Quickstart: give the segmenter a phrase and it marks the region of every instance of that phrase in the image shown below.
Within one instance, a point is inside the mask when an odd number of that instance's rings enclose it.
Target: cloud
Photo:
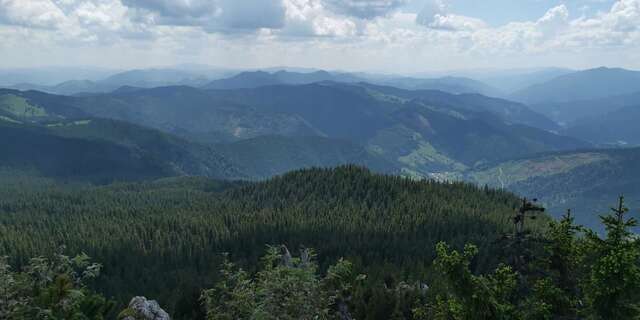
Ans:
[[[262,0],[258,1],[250,0],[122,0],[123,4],[132,10],[135,20],[152,24],[174,26],[192,26],[201,27],[208,32],[217,32],[252,31],[264,28],[278,29],[284,26],[285,9],[282,0]]]
[[[286,9],[286,24],[284,28],[277,33],[281,36],[288,38],[293,37],[298,39],[308,37],[345,37],[357,35],[360,31],[362,24],[357,21],[348,17],[340,16],[329,10],[325,6],[324,2],[320,0],[285,0],[284,4]]]
[[[122,3],[126,6],[133,9],[142,9],[157,14],[159,18],[168,19],[165,21],[177,24],[183,22],[187,22],[216,14],[218,9],[217,1],[203,0],[195,0],[191,1],[181,0],[122,0]]]
[[[65,22],[65,15],[55,4],[48,0],[31,0],[27,1],[21,0],[0,0],[0,23],[8,25],[17,25],[26,27],[41,28],[57,28]]]
[[[348,16],[351,16],[363,19],[370,19],[382,16],[385,16],[410,2],[407,0],[323,0],[327,8],[336,13]]]
[[[446,14],[446,8],[443,2],[439,0],[428,0],[423,8],[418,15],[416,21],[419,24],[426,26],[428,26],[435,22],[437,16],[441,16]]]
[[[580,59],[623,61],[640,66],[637,57],[640,53],[640,0],[618,0],[607,9],[596,13],[574,12],[564,5],[552,7],[537,19],[507,23],[492,27],[476,17],[461,15],[446,5],[445,0],[419,0],[425,5],[420,12],[412,12],[407,0],[0,0],[0,64],[10,65],[17,60],[23,62],[43,52],[38,61],[48,61],[53,55],[68,64],[68,57],[85,55],[86,61],[123,61],[129,59],[134,63],[152,63],[143,57],[152,56],[168,61],[188,55],[197,62],[222,61],[227,64],[295,64],[312,66],[316,63],[327,65],[336,64],[335,68],[350,67],[382,66],[394,70],[401,65],[411,70],[415,69],[414,63],[441,68],[478,63],[496,64],[508,61],[531,63],[532,59],[550,59],[560,55]],[[99,52],[124,52],[129,54],[108,56]],[[568,65],[575,62],[567,57]]]
[[[640,0],[620,0],[613,5],[610,11],[598,14],[597,16],[589,18],[581,18],[571,22],[571,27],[574,32],[569,33],[566,37],[577,45],[593,47],[605,47],[629,45],[640,46]]]
[[[428,0],[416,19],[416,22],[431,29],[449,31],[467,31],[476,30],[487,26],[485,22],[480,19],[476,18],[453,14],[449,13],[446,6],[442,0]]]
[[[487,27],[485,22],[479,19],[463,16],[450,14],[446,15],[438,15],[440,14],[434,16],[433,20],[428,26],[429,28],[441,30],[454,31],[472,31]]]

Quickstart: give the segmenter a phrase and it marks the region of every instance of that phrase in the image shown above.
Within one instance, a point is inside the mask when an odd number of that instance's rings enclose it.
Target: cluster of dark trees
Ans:
[[[499,264],[491,273],[479,274],[472,272],[473,261],[478,257],[478,246],[467,244],[463,250],[455,250],[443,242],[436,244],[435,273],[439,276],[434,283],[400,284],[393,289],[397,298],[404,300],[404,305],[397,304],[388,319],[445,320],[481,320],[504,319],[522,320],[555,319],[640,319],[640,241],[629,229],[638,225],[636,219],[624,217],[627,210],[621,197],[618,207],[611,214],[601,217],[607,233],[604,237],[576,225],[570,212],[559,221],[552,221],[543,236],[536,236],[518,227],[514,233],[503,239],[506,246],[514,249],[507,257],[507,262]],[[357,275],[348,261],[340,260],[328,269],[323,277],[317,274],[317,266],[308,250],[301,251],[300,258],[293,258],[287,249],[271,248],[263,259],[261,271],[251,274],[225,260],[221,271],[222,279],[214,288],[203,292],[203,303],[207,311],[207,320],[246,319],[366,319],[370,318],[357,307],[366,298],[362,294],[365,275]],[[537,209],[525,201],[519,215],[514,216],[514,224],[521,227],[529,209]]]
[[[574,225],[571,215],[556,223],[526,206],[510,193],[459,183],[441,183],[375,175],[359,167],[347,166],[338,168],[301,170],[260,183],[231,183],[198,178],[176,178],[140,183],[122,183],[99,187],[69,183],[65,184],[17,172],[0,172],[0,256],[7,256],[0,268],[1,276],[15,278],[13,292],[28,308],[19,310],[50,310],[53,319],[75,319],[55,308],[68,300],[41,298],[42,291],[57,291],[59,296],[88,297],[73,302],[78,319],[114,318],[132,296],[142,295],[155,299],[177,319],[560,319],[632,319],[637,316],[640,287],[640,244],[629,230],[636,222],[625,217],[622,203],[614,215],[602,217],[608,234],[602,236]],[[57,271],[48,276],[49,282],[30,280],[36,266],[60,260],[79,261],[75,267],[46,267]],[[68,252],[83,252],[100,262],[101,276],[84,278],[82,268],[98,271],[83,255],[76,259],[54,254],[62,244]],[[286,248],[302,248],[313,247],[292,255]],[[2,295],[0,312],[5,312],[8,299]],[[269,247],[264,257],[265,244],[286,244],[286,247]],[[68,277],[70,285],[57,282]]]

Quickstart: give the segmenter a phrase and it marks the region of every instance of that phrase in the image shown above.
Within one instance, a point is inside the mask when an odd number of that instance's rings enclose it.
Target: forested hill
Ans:
[[[318,165],[346,164],[342,159],[369,166],[371,162],[382,163],[385,173],[399,167],[406,174],[422,177],[434,172],[459,171],[481,164],[541,152],[568,150],[590,146],[575,138],[564,137],[536,127],[547,129],[553,128],[551,121],[520,104],[476,95],[453,95],[442,92],[426,91],[410,91],[363,84],[315,83],[306,85],[283,85],[233,90],[202,90],[186,86],[120,91],[112,93],[78,97],[66,97],[34,92],[0,91],[0,118],[29,112],[29,120],[60,116],[66,119],[93,117],[113,119],[160,130],[193,142],[215,144],[242,142],[225,148],[231,157],[241,158],[247,151],[241,140],[260,139],[266,144],[265,153],[251,156],[258,160],[272,156],[268,153],[278,148],[289,160],[301,153],[323,153],[323,149],[310,139],[302,140],[296,138],[311,136],[329,138],[323,142],[335,155],[326,161],[318,161]],[[282,172],[278,166],[264,162],[242,164],[259,177]],[[283,167],[288,170],[314,165],[313,161],[301,159]],[[282,139],[264,139],[265,135],[298,139],[290,142],[282,149]],[[354,148],[344,148],[344,142],[359,146],[363,152],[353,157]]]
[[[8,118],[0,120],[0,144],[4,150],[0,154],[0,167],[6,167],[33,170],[43,175],[64,180],[87,181],[95,183],[108,183],[114,181],[126,181],[155,179],[168,176],[195,175],[230,179],[246,177],[234,165],[209,147],[189,142],[162,132],[119,121],[91,118],[72,120],[62,119],[40,123],[26,123]]]
[[[577,223],[602,231],[598,217],[608,210],[613,199],[621,195],[626,195],[630,207],[637,208],[640,203],[640,148],[627,148],[623,149],[600,149],[541,154],[499,163],[468,173],[468,180],[483,185],[499,188],[506,188],[520,194],[538,198],[544,205],[558,215],[567,209],[572,209]],[[640,217],[637,211],[631,211],[630,216]]]
[[[340,257],[347,257],[374,282],[384,278],[386,285],[395,286],[402,280],[417,280],[429,277],[435,244],[443,240],[458,248],[469,242],[479,245],[481,255],[473,262],[476,270],[489,270],[500,261],[497,239],[512,230],[511,218],[519,200],[510,193],[479,188],[463,183],[446,184],[374,174],[360,167],[346,166],[335,169],[313,169],[297,171],[259,183],[233,183],[197,178],[170,178],[153,182],[118,184],[99,187],[67,185],[15,172],[2,172],[0,188],[0,256],[8,255],[18,266],[34,256],[49,255],[63,244],[68,252],[85,252],[104,265],[102,278],[95,286],[108,296],[114,296],[121,303],[136,295],[154,297],[178,319],[193,319],[197,314],[198,295],[201,289],[211,287],[216,278],[221,252],[232,252],[234,260],[248,267],[256,262],[267,244],[286,244],[291,248],[306,246],[316,248],[323,267]],[[362,308],[373,315],[369,319],[389,319],[393,308],[388,305],[395,297],[386,288],[372,285]],[[544,225],[545,218],[530,226]]]

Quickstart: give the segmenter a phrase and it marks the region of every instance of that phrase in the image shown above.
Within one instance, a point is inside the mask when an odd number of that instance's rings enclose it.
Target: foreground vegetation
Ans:
[[[98,187],[60,183],[21,174],[4,172],[0,195],[0,255],[9,256],[0,263],[0,319],[114,319],[132,296],[141,295],[156,299],[177,319],[583,319],[633,319],[638,316],[640,284],[640,244],[629,230],[638,223],[627,215],[622,200],[613,213],[602,218],[607,233],[600,235],[575,225],[572,214],[555,223],[539,212],[535,203],[521,202],[509,193],[459,184],[411,181],[397,177],[374,175],[358,167],[303,170],[261,183],[228,183],[196,178],[187,178]],[[92,264],[84,254],[72,259],[56,252],[61,244],[66,246],[66,252],[85,252],[103,265]],[[287,244],[268,248],[265,256],[259,258],[266,244]]]

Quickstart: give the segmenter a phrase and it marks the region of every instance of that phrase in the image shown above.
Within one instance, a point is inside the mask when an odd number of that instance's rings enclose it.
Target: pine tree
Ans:
[[[508,266],[502,265],[497,268],[493,274],[486,276],[478,276],[473,274],[470,269],[471,260],[477,255],[478,249],[473,245],[466,245],[462,253],[451,249],[445,243],[439,243],[436,248],[438,258],[433,262],[448,284],[448,292],[444,295],[438,295],[435,304],[416,309],[414,315],[419,319],[444,319],[465,320],[470,319],[487,320],[514,319],[516,312],[512,299],[517,283],[517,274]]]
[[[578,287],[578,280],[582,277],[580,265],[581,253],[577,237],[582,228],[574,224],[574,218],[569,209],[561,221],[551,221],[545,235],[544,255],[536,263],[535,268],[540,268],[542,276],[532,281],[533,284],[525,303],[526,319],[549,319],[560,316],[564,319],[575,319],[578,313],[580,294]]]
[[[635,319],[640,316],[640,310],[638,304],[640,300],[640,243],[630,230],[639,224],[635,218],[626,218],[627,209],[624,205],[624,197],[620,196],[617,208],[611,208],[611,214],[600,217],[606,229],[606,236],[602,239],[594,232],[588,231],[586,241],[586,256],[582,264],[591,267],[582,285],[589,308],[585,312],[586,317],[596,319]]]

